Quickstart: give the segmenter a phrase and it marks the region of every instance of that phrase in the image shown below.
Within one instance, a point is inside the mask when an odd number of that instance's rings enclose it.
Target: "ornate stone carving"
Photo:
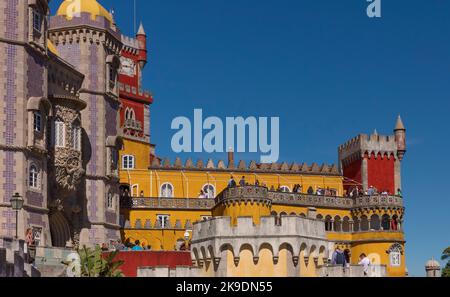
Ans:
[[[85,170],[82,168],[81,157],[81,153],[77,151],[65,148],[58,148],[55,152],[55,178],[57,186],[60,190],[67,192],[75,191],[85,174]]]

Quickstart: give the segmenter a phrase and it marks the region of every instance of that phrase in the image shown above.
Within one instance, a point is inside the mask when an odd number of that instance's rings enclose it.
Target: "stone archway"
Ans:
[[[68,241],[71,241],[71,235],[70,226],[67,220],[62,212],[56,211],[50,215],[49,219],[50,225],[50,229],[52,241],[52,247],[66,247]]]

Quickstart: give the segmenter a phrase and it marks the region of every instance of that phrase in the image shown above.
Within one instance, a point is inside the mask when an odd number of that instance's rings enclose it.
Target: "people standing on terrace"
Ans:
[[[228,186],[229,188],[233,188],[236,187],[236,181],[235,181],[233,176],[231,176],[230,181],[229,179]]]
[[[245,187],[247,184],[245,180],[245,176],[242,176],[241,180],[239,182],[240,187]]]
[[[201,190],[199,196],[197,197],[203,199],[207,197],[204,192],[205,191]]]

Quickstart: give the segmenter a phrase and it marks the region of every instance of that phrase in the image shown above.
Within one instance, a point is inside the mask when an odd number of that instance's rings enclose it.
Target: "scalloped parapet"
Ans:
[[[278,173],[293,174],[306,174],[329,175],[335,176],[340,174],[336,164],[325,164],[320,165],[316,163],[309,165],[305,163],[300,164],[293,162],[295,163],[290,164],[286,162],[280,163],[261,164],[253,160],[248,163],[241,159],[236,167],[227,167],[222,159],[216,162],[210,158],[206,161],[199,159],[195,164],[191,159],[187,159],[183,165],[182,161],[177,157],[173,163],[168,159],[164,159],[163,163],[161,164],[157,161],[152,162],[150,169],[183,169],[187,170],[192,169],[198,170],[215,171],[244,172]]]

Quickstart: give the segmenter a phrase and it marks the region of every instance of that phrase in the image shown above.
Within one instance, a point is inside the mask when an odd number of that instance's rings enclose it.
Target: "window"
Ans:
[[[161,227],[162,228],[167,228],[169,226],[169,222],[170,216],[168,215],[157,215],[157,219],[158,223]]]
[[[135,167],[135,157],[131,155],[124,155],[122,158],[122,169],[134,169]]]
[[[59,121],[55,121],[54,128],[54,142],[56,147],[65,147],[65,125],[63,122]]]
[[[286,186],[281,186],[280,189],[281,192],[291,192],[290,188]]]
[[[134,197],[138,197],[139,189],[139,185],[137,184],[133,185],[131,187],[131,196]]]
[[[136,116],[135,118],[135,113],[133,108],[126,108],[125,115],[125,119],[128,120],[135,120]]]
[[[401,245],[397,243],[391,246],[387,252],[389,253],[390,265],[396,267],[401,266],[401,258],[403,249]]]
[[[72,127],[72,131],[71,144],[72,149],[79,151],[81,150],[81,128],[79,125],[75,125]]]
[[[38,32],[41,32],[42,17],[38,10],[33,10],[33,29]]]
[[[37,166],[33,164],[33,165],[30,166],[29,173],[29,187],[33,189],[39,189],[39,172]]]
[[[165,183],[161,186],[160,197],[167,198],[172,198],[174,195],[173,185],[169,183]]]
[[[33,115],[33,127],[34,131],[39,132],[43,131],[42,130],[42,120],[41,113],[39,112],[34,112]]]
[[[107,198],[107,208],[109,209],[113,209],[114,207],[113,198],[113,194],[110,192],[109,191]]]
[[[204,188],[202,188],[205,195],[205,198],[211,198],[209,199],[215,198],[215,188],[214,186],[210,184],[207,184],[202,187]]]
[[[115,70],[112,66],[111,64],[109,67],[109,78],[111,83],[115,83]]]

